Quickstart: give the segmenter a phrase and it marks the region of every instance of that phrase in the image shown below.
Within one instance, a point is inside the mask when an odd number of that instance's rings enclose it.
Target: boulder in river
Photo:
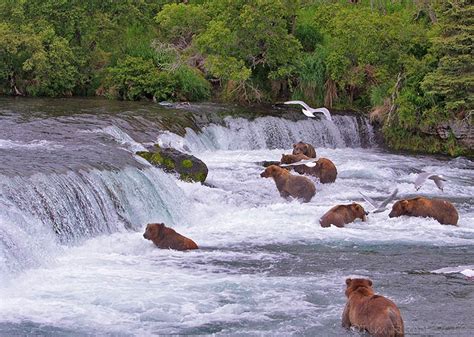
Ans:
[[[193,182],[204,182],[208,174],[208,168],[204,162],[192,155],[184,153],[172,148],[161,148],[156,145],[148,149],[150,151],[138,151],[136,154],[144,158],[153,165],[161,168],[167,172],[176,173],[178,174],[181,180]]]

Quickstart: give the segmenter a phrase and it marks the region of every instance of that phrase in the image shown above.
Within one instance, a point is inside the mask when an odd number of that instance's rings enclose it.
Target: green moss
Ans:
[[[446,141],[436,136],[428,135],[397,127],[384,127],[383,134],[388,146],[396,150],[402,150],[414,152],[419,152],[433,154],[445,154],[454,157],[464,155],[468,156],[472,155],[469,150],[461,145],[452,133],[450,135]]]
[[[187,159],[186,159],[182,161],[181,164],[183,168],[187,168],[188,169],[193,167],[193,164],[191,160]]]
[[[199,173],[191,174],[181,173],[180,175],[180,179],[184,181],[191,182],[201,182],[201,183],[205,181],[206,175],[204,172],[197,172]]]
[[[169,158],[163,158],[162,162],[162,166],[163,165],[168,169],[173,169],[175,168],[175,164],[173,160]]]
[[[150,162],[151,161],[152,153],[144,151],[140,151],[135,153],[140,156]]]
[[[160,153],[152,153],[151,157],[149,161],[153,164],[155,164],[159,165],[164,163],[164,159],[161,155]]]
[[[206,174],[203,172],[199,172],[194,175],[196,181],[203,182],[204,182],[206,178]]]

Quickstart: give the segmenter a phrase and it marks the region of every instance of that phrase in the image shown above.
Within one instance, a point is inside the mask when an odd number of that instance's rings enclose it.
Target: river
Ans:
[[[377,144],[375,132],[365,119],[351,115],[334,115],[334,123],[276,111],[246,118],[233,107],[206,103],[172,108],[149,103],[123,102],[81,99],[14,99],[0,98],[0,335],[91,336],[147,336],[164,334],[354,336],[340,326],[344,302],[345,278],[358,275],[372,278],[376,292],[391,298],[402,311],[407,336],[472,336],[473,322],[474,282],[459,274],[432,273],[439,268],[463,266],[474,268],[474,163],[467,159],[391,153]],[[402,217],[389,219],[388,211],[370,215],[367,223],[356,222],[344,228],[320,228],[318,220],[327,210],[337,203],[363,202],[359,190],[380,201],[397,186],[403,198],[419,195],[445,198],[455,205],[460,213],[459,227],[444,226],[431,219]],[[315,144],[318,155],[332,160],[340,172],[335,184],[316,184],[317,195],[307,204],[281,199],[272,180],[260,178],[262,160],[279,160],[282,153],[290,153],[292,143],[302,140]],[[152,166],[133,153],[155,142],[188,151],[209,165],[208,184],[186,183]],[[148,222],[163,222],[197,242],[201,249],[188,252],[159,250],[141,236]],[[430,181],[417,193],[413,185],[416,168],[442,174],[449,180],[443,193]]]

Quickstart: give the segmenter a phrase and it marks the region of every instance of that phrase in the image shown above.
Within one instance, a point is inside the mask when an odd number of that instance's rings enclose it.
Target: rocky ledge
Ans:
[[[176,173],[179,177],[182,180],[190,182],[199,182],[203,183],[207,177],[208,173],[208,168],[204,162],[192,155],[184,153],[172,148],[160,148],[157,144],[146,151],[138,151],[136,154],[142,157],[152,164],[170,173]]]

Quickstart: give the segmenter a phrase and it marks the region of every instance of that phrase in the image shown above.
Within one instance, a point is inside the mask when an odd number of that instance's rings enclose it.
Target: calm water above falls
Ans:
[[[352,336],[339,326],[344,302],[344,279],[352,274],[373,278],[375,290],[393,299],[402,311],[408,336],[471,336],[474,329],[472,318],[474,283],[457,274],[434,274],[429,272],[440,268],[474,264],[474,163],[463,158],[451,159],[392,154],[375,147],[373,132],[367,123],[352,116],[336,116],[335,125],[313,120],[287,120],[274,116],[260,117],[250,121],[237,117],[228,117],[205,126],[188,117],[180,119],[180,128],[162,132],[174,115],[185,115],[183,110],[162,109],[152,104],[75,100],[1,100],[0,105],[0,318],[0,336],[33,334],[53,336],[186,334]],[[397,185],[402,197],[416,196],[413,186],[414,169],[423,169],[443,174],[450,180],[443,194],[432,184],[426,184],[420,191],[421,195],[442,197],[454,202],[460,213],[459,227],[439,225],[435,220],[403,217],[389,220],[388,211],[370,216],[367,223],[356,222],[343,229],[319,227],[318,218],[335,204],[361,200],[358,190],[380,200]],[[334,161],[339,171],[337,183],[317,186],[318,193],[308,205],[281,199],[272,181],[258,177],[262,168],[255,163],[265,160],[278,160],[283,152],[289,152],[292,142],[307,139],[316,145],[318,154]],[[206,162],[210,170],[208,181],[215,188],[182,182],[137,158],[132,153],[157,140],[189,151]],[[163,221],[197,242],[202,250],[184,253],[157,249],[141,237],[145,224],[152,221]],[[216,112],[224,106],[190,106],[195,113]]]

